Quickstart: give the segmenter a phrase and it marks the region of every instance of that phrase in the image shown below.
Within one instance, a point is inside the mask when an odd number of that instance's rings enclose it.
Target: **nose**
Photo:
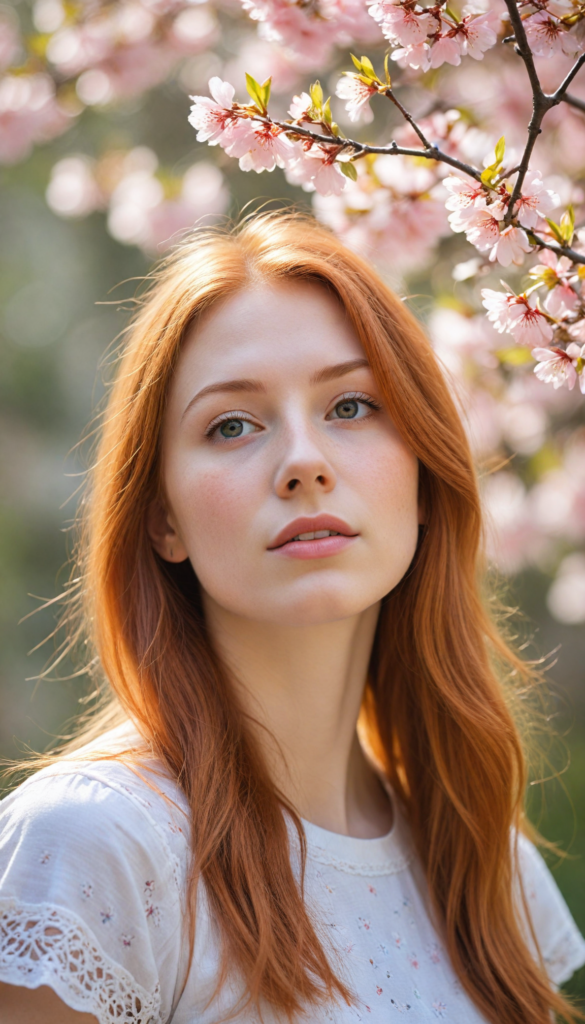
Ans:
[[[280,498],[288,498],[302,493],[308,497],[316,493],[328,493],[334,488],[336,481],[336,473],[319,440],[309,425],[297,423],[287,429],[283,442],[283,454],[275,476],[275,491]]]

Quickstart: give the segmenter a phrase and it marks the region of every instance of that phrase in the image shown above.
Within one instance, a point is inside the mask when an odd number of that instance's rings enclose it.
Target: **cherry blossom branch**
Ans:
[[[528,42],[525,29],[515,0],[505,0],[514,31],[515,51],[522,59],[525,65],[532,89],[533,103],[532,115],[528,127],[528,137],[505,217],[505,224],[511,224],[516,203],[519,198],[536,141],[542,130],[542,122],[550,109],[566,99],[567,90],[576,75],[585,62],[585,53],[579,57],[555,93],[548,94],[543,91],[534,62],[532,51]]]
[[[549,97],[554,103],[555,105],[562,100],[567,98],[565,93],[578,72],[585,63],[585,53],[583,53],[577,60],[574,65],[568,73],[566,77],[554,94]]]
[[[585,255],[570,247],[557,243],[551,243],[547,242],[535,233],[533,229],[529,228],[524,228],[531,242],[558,255],[566,256],[575,264],[585,265]]]
[[[585,113],[585,100],[576,97],[569,93],[565,93],[562,99],[565,103],[582,112]]]
[[[389,154],[419,157],[447,164],[477,180],[481,181],[481,171],[473,166],[446,154],[437,147],[427,142],[425,149],[410,148],[398,146],[394,140],[387,146],[376,146],[363,143],[350,139],[342,139],[336,136],[324,135],[289,123],[274,120],[257,118],[257,120],[276,125],[284,130],[316,142],[322,145],[332,145],[338,148],[340,152],[351,151],[352,157],[358,158],[370,154]],[[421,139],[423,134],[417,133]]]
[[[399,110],[405,119],[410,125],[421,141],[426,151],[430,150],[432,146],[411,114],[406,109],[395,94],[390,86],[380,93],[390,99]]]
[[[548,110],[560,100],[555,100],[544,93],[535,66],[533,56],[518,9],[516,0],[505,0],[512,26],[514,30],[515,46],[515,52],[523,59],[531,85],[533,100],[533,107],[531,119],[528,126],[528,137],[510,200],[505,218],[505,223],[510,224],[513,216],[515,204],[520,196],[523,183],[528,169],[531,156],[538,136],[541,132],[542,122]]]
[[[521,17],[518,10],[516,0],[505,0],[506,5],[514,32],[513,36],[506,38],[505,42],[509,40],[515,42],[515,51],[523,60],[529,77],[533,93],[533,97],[540,96],[544,97],[544,95],[534,62],[532,51],[529,44]]]

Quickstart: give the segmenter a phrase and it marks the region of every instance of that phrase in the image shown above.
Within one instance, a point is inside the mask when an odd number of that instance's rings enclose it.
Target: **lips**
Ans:
[[[300,517],[294,520],[282,529],[278,535],[268,544],[268,549],[272,550],[281,547],[290,542],[300,534],[313,533],[329,530],[350,538],[358,534],[346,522],[339,518],[328,514],[321,514],[314,517]],[[316,543],[314,541],[295,543]]]

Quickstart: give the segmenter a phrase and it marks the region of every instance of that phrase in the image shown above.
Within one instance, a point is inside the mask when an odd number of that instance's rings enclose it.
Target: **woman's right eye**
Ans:
[[[253,423],[239,416],[230,416],[221,421],[211,425],[206,433],[208,438],[213,438],[218,437],[225,440],[233,439],[248,435],[257,429]]]

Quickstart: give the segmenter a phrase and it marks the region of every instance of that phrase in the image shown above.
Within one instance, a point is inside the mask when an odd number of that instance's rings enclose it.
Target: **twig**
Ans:
[[[576,97],[566,92],[562,98],[564,102],[578,110],[585,113],[585,100]]]
[[[566,99],[566,91],[580,69],[585,63],[585,53],[583,53],[577,60],[557,90],[550,98],[556,103],[560,102],[562,99]]]
[[[430,143],[426,138],[424,134],[412,115],[406,109],[397,97],[390,86],[389,86],[381,92],[381,94],[387,96],[395,105],[398,108],[405,119],[410,125],[421,141],[425,149],[431,149],[432,147]]]
[[[285,122],[267,119],[256,118],[276,125],[284,130],[327,146],[333,146],[341,151],[351,151],[355,159],[370,154],[382,155],[387,154],[420,157],[444,163],[457,169],[476,180],[481,181],[481,171],[477,168],[445,153],[435,146],[428,143],[424,149],[401,147],[394,141],[385,146],[375,146],[358,142],[354,140],[325,135]]]
[[[570,247],[554,243],[548,243],[539,236],[530,228],[525,227],[524,230],[529,237],[529,241],[533,242],[539,246],[555,253],[555,254],[568,257],[573,263],[585,265],[585,254],[580,253]]]

